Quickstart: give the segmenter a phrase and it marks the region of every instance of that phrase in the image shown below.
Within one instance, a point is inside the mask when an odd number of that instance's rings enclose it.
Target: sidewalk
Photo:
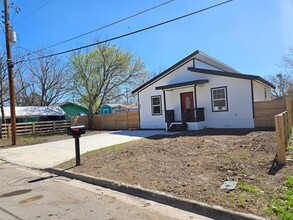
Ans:
[[[41,168],[41,169],[53,167],[59,164],[67,161],[75,157],[75,145],[74,138],[65,140],[34,145],[6,149],[0,150],[0,159],[15,164],[28,167],[35,168]],[[114,145],[136,140],[143,138],[161,134],[166,135],[170,135],[175,134],[161,130],[138,130],[128,131],[116,131],[109,133],[103,133],[90,136],[80,137],[80,153],[83,154],[90,151]]]

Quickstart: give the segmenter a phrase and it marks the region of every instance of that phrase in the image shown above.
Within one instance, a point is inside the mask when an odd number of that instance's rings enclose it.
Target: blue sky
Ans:
[[[224,5],[163,26],[112,42],[141,57],[150,72],[154,72],[167,68],[194,51],[198,49],[244,73],[266,76],[279,72],[281,57],[288,52],[289,47],[293,47],[293,0],[236,0]],[[21,7],[21,12],[15,15],[11,10],[12,24],[18,35],[18,42],[13,47],[20,46],[32,50],[44,47],[67,39],[110,23],[164,2],[167,0],[150,0],[146,1],[130,0],[119,1],[109,0],[105,1],[91,0],[14,0],[16,6]],[[220,0],[175,0],[166,5],[111,27],[54,48],[56,52],[91,43],[98,37],[101,40],[113,37],[171,19],[221,2]],[[35,13],[30,14],[46,2],[47,4]],[[3,46],[4,44],[3,35],[0,39]]]

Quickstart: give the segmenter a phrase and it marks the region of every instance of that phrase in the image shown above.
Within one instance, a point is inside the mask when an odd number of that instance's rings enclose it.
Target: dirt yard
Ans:
[[[273,198],[277,198],[282,190],[285,176],[293,174],[293,163],[289,163],[283,167],[273,165],[276,152],[275,132],[270,131],[232,130],[211,130],[188,132],[173,136],[159,136],[132,142],[122,145],[85,154],[82,158],[82,166],[74,168],[73,171],[99,177],[107,178],[119,182],[135,185],[154,190],[162,191],[179,197],[191,199],[214,205],[219,205],[229,209],[268,217],[267,207],[269,201]],[[228,191],[220,189],[221,184],[228,180],[238,180],[237,190]],[[70,166],[72,161],[60,167]]]

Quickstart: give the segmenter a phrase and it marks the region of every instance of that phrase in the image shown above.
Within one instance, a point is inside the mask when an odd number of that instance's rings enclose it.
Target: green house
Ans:
[[[88,109],[80,105],[70,102],[64,102],[66,103],[59,104],[59,105],[65,113],[66,114],[66,118],[69,118],[73,116],[82,115],[87,115],[88,113]]]
[[[112,112],[112,108],[111,104],[107,104],[103,105],[100,109],[100,114],[111,114]]]

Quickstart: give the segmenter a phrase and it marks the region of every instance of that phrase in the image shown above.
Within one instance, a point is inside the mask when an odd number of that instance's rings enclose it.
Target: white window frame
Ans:
[[[161,95],[157,95],[155,96],[151,96],[151,109],[152,115],[162,115],[162,102]],[[155,98],[159,98],[159,102],[160,102],[159,104],[155,104],[154,106],[153,99]],[[155,113],[154,111],[154,107],[158,107],[158,106],[160,107],[160,111],[159,113]]]
[[[215,112],[221,112],[228,111],[228,105],[227,90],[227,86],[223,86],[221,87],[211,88],[211,95],[212,107],[212,111]],[[213,91],[215,91],[216,90],[224,90],[225,97],[223,98],[219,98],[215,99],[214,96]],[[215,101],[221,101],[224,100],[225,102],[225,108],[223,109],[221,109],[217,106],[215,106]]]

